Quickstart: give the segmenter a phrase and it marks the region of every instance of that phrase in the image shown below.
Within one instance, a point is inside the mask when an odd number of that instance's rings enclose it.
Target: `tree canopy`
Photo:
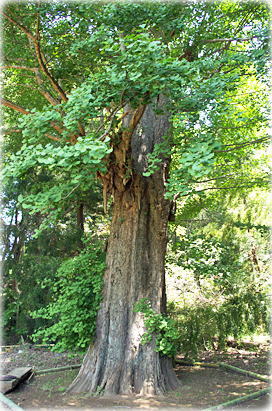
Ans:
[[[118,4],[111,3],[75,4],[56,3],[51,5],[40,3],[11,4],[4,8],[4,67],[5,83],[3,104],[8,107],[5,115],[11,132],[13,128],[22,135],[17,152],[11,159],[7,174],[17,178],[33,170],[54,175],[54,179],[38,187],[34,184],[24,198],[24,206],[32,208],[35,212],[53,204],[55,209],[84,191],[89,190],[97,173],[104,176],[104,186],[112,165],[115,140],[122,126],[122,119],[126,114],[126,105],[140,107],[152,102],[161,92],[168,96],[168,108],[173,118],[173,130],[161,147],[157,146],[143,166],[147,176],[155,170],[161,154],[171,152],[173,171],[168,181],[169,198],[211,188],[246,187],[268,183],[265,172],[252,173],[259,158],[249,156],[256,145],[265,142],[268,116],[267,101],[268,90],[266,72],[268,55],[267,8],[263,3],[235,3],[227,2],[211,3],[162,4],[137,2]],[[121,177],[128,180],[130,171],[126,163]],[[6,138],[14,144],[19,138],[13,133]],[[13,40],[16,34],[16,47]]]

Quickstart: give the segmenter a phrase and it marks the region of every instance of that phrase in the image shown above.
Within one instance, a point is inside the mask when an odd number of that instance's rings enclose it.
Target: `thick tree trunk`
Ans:
[[[177,388],[178,381],[173,371],[171,359],[163,357],[154,351],[155,341],[142,346],[141,338],[145,330],[143,314],[134,312],[133,308],[138,299],[147,298],[156,312],[163,312],[165,307],[164,263],[167,241],[167,227],[170,205],[164,198],[166,161],[152,177],[143,177],[142,173],[146,166],[146,155],[152,151],[155,143],[159,142],[169,127],[167,116],[157,116],[148,106],[143,117],[132,137],[130,153],[134,170],[130,180],[125,185],[123,190],[118,190],[115,186],[112,224],[107,253],[107,266],[104,282],[103,301],[98,314],[96,340],[94,346],[88,350],[79,373],[69,390],[73,392],[86,392],[109,394],[122,394],[139,393],[143,395],[163,394],[166,390]]]

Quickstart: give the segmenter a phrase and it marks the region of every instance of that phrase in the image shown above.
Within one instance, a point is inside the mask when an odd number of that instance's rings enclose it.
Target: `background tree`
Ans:
[[[4,304],[4,327],[6,344],[15,343],[20,339],[29,339],[34,330],[56,322],[56,318],[50,320],[35,320],[30,316],[31,311],[44,307],[54,298],[52,291],[57,280],[56,273],[61,264],[80,253],[84,245],[85,237],[94,245],[98,242],[96,232],[96,227],[100,223],[103,207],[96,206],[99,196],[94,187],[88,195],[83,195],[80,200],[84,208],[84,226],[88,233],[83,232],[82,221],[78,222],[77,212],[79,208],[78,196],[65,202],[65,215],[58,214],[58,220],[47,225],[47,211],[35,213],[31,213],[18,202],[18,197],[23,195],[29,186],[45,184],[51,181],[53,177],[50,173],[43,172],[37,173],[30,171],[24,179],[7,179],[2,195],[3,218],[2,225],[2,236],[4,247],[2,251],[3,264]],[[8,159],[7,146],[5,152]],[[100,235],[100,242],[104,236]]]
[[[41,187],[33,184],[19,199],[24,207],[35,213],[48,211],[47,223],[56,220],[63,211],[67,198],[88,193],[97,175],[103,187],[104,210],[112,197],[112,224],[107,250],[107,267],[104,278],[103,300],[98,314],[96,342],[92,350],[88,351],[79,374],[70,389],[76,391],[152,394],[175,388],[177,383],[170,360],[156,351],[154,337],[147,345],[140,344],[144,328],[144,316],[132,308],[139,299],[145,298],[156,313],[165,311],[165,286],[164,259],[167,241],[167,226],[171,208],[170,198],[186,195],[195,191],[222,187],[216,184],[207,188],[208,181],[217,182],[233,168],[245,170],[243,159],[251,153],[252,141],[240,133],[241,140],[233,140],[236,135],[217,132],[223,113],[247,75],[260,83],[265,67],[265,46],[267,38],[267,9],[264,4],[256,3],[239,4],[230,2],[214,3],[162,4],[137,2],[129,4],[46,4],[32,3],[7,5],[4,12],[6,55],[6,95],[2,102],[8,108],[24,115],[17,124],[23,135],[23,144],[6,169],[5,176],[22,179],[30,170],[49,170],[55,177]],[[250,129],[259,129],[258,142],[264,142],[266,138],[260,126],[266,113],[261,113],[252,122]],[[242,185],[252,185],[251,176],[242,171],[234,184]],[[10,46],[16,32],[18,43],[25,51],[22,57],[18,57],[18,48]],[[230,157],[228,144],[244,147]],[[266,183],[263,171],[253,183]],[[30,100],[27,89],[30,85],[34,94]],[[24,66],[18,66],[18,58],[24,58]],[[173,172],[168,176],[171,156]]]
[[[179,338],[176,342],[177,350],[187,356],[196,357],[202,349],[224,349],[233,338],[237,344],[243,338],[260,334],[267,334],[269,329],[269,280],[270,274],[269,227],[270,223],[269,192],[256,189],[247,189],[246,200],[243,193],[221,190],[216,196],[212,190],[191,197],[183,207],[179,205],[176,220],[171,223],[169,247],[167,257],[167,284],[170,316],[176,320]]]

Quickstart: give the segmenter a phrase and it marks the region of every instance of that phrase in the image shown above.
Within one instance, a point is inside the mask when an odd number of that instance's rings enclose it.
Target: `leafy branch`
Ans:
[[[19,112],[22,114],[27,115],[32,115],[33,113],[27,110],[21,106],[6,99],[2,98],[0,98],[0,104]],[[50,122],[50,124],[54,129],[60,133],[62,133],[63,129],[53,122]],[[61,140],[60,138],[47,133],[44,135],[50,139],[55,141],[59,141]]]

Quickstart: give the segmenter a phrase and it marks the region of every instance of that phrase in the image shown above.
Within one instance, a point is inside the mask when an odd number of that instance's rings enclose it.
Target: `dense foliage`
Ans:
[[[92,244],[92,246],[87,248],[79,255],[62,263],[56,273],[54,280],[46,279],[42,283],[41,288],[49,287],[52,293],[52,298],[49,305],[40,309],[31,315],[35,318],[42,318],[51,320],[53,324],[50,326],[36,331],[32,337],[34,341],[42,341],[46,343],[50,342],[55,344],[54,349],[59,351],[70,350],[86,349],[91,341],[95,331],[96,317],[101,298],[103,272],[105,268],[103,260],[103,253],[99,244]]]
[[[179,225],[172,223],[171,233],[172,238],[169,249],[167,265],[170,296],[169,311],[176,320],[180,332],[179,349],[184,353],[196,355],[199,350],[205,348],[222,348],[226,346],[228,336],[237,339],[259,333],[268,333],[270,323],[269,316],[270,262],[269,235],[271,214],[269,204],[269,193],[255,190],[245,199],[238,194],[234,197],[227,194],[219,196],[206,195],[205,197],[192,199],[180,209],[177,218]],[[198,208],[198,201],[202,201],[202,207]]]

